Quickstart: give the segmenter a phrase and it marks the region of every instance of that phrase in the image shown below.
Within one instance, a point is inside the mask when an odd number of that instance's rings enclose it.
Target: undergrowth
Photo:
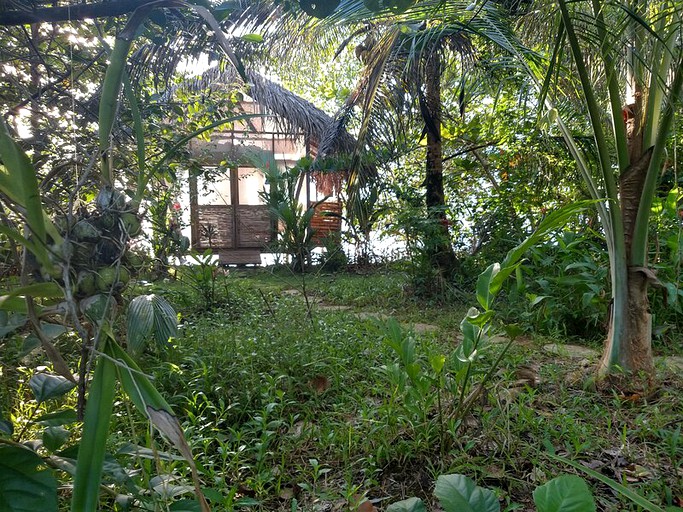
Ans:
[[[306,292],[314,298],[309,316],[297,276],[275,276],[260,272],[251,275],[234,272],[224,277],[229,283],[226,302],[206,314],[186,313],[180,336],[165,362],[150,358],[157,384],[180,416],[208,490],[206,495],[220,511],[246,505],[256,510],[353,510],[366,498],[380,508],[411,495],[430,501],[433,482],[439,474],[455,472],[468,475],[480,484],[494,489],[507,510],[530,509],[532,489],[558,475],[576,472],[546,456],[551,452],[575,459],[632,488],[655,503],[673,505],[683,496],[683,438],[679,435],[683,383],[671,373],[665,377],[657,394],[650,397],[601,395],[584,388],[587,362],[544,353],[540,342],[526,337],[514,344],[477,405],[461,423],[444,421],[445,430],[440,429],[435,401],[399,393],[395,372],[400,358],[385,342],[386,322],[360,312],[387,312],[405,322],[402,335],[413,339],[420,371],[428,372],[432,355],[451,352],[458,342],[457,329],[444,308],[428,311],[403,293],[401,276],[309,277]],[[636,510],[635,506],[612,493],[604,484],[590,480],[600,510]],[[436,319],[438,330],[421,334],[410,331],[410,322]],[[349,310],[329,311],[319,307],[326,304],[347,304]],[[183,463],[169,462],[171,472],[184,476]],[[455,397],[445,394],[446,417]],[[486,357],[490,363],[496,356],[496,347]]]

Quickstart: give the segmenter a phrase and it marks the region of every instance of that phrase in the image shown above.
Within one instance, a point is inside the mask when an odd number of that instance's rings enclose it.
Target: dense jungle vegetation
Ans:
[[[5,0],[0,12],[0,511],[359,511],[675,511],[683,508],[683,335],[683,197],[678,163],[683,75],[683,7],[678,0],[474,0],[325,0],[137,1]],[[190,204],[183,203],[193,179],[216,183],[240,164],[263,176],[266,187],[258,192],[275,235],[262,249],[273,256],[273,265],[249,268],[225,267],[187,236]],[[279,128],[299,134],[308,154],[285,169],[272,153],[247,151],[207,167],[192,146],[241,126],[241,147],[248,147],[265,115],[244,111],[247,97],[262,105]],[[342,229],[320,241],[313,226],[318,202],[300,201],[306,180],[340,198]]]

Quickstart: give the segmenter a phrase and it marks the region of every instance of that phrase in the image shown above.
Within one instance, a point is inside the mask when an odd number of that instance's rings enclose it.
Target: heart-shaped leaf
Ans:
[[[477,486],[475,482],[464,475],[456,474],[442,475],[438,477],[434,492],[445,512],[500,512],[500,505],[494,491]]]
[[[533,498],[539,512],[594,512],[596,509],[596,505],[589,487],[583,479],[575,475],[562,475],[551,480],[545,484],[537,488],[533,493]]]
[[[71,434],[69,431],[60,426],[48,426],[43,432],[42,438],[44,447],[49,451],[54,452],[60,449],[68,440]]]

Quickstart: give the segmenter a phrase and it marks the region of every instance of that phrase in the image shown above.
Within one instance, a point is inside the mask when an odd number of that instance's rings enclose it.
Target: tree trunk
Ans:
[[[624,118],[628,138],[630,166],[621,174],[619,181],[621,213],[624,227],[625,246],[628,268],[625,278],[627,283],[622,289],[627,296],[627,300],[623,302],[625,309],[621,315],[611,314],[608,337],[598,371],[599,376],[607,378],[618,387],[632,391],[649,389],[655,381],[655,371],[651,344],[652,334],[652,318],[649,307],[648,292],[649,284],[658,282],[654,273],[646,267],[634,266],[632,258],[634,229],[642,192],[652,155],[652,148],[644,148],[642,128],[643,112],[643,96],[639,87],[635,91],[633,102],[624,109]],[[623,325],[616,325],[615,319],[621,316]]]
[[[655,378],[655,371],[651,344],[652,330],[652,318],[649,310],[648,291],[649,284],[653,279],[653,275],[648,269],[640,268],[630,268],[628,274],[628,282],[626,291],[628,295],[625,325],[615,325],[614,319],[616,315],[611,315],[608,338],[598,371],[599,376],[607,379],[619,388],[634,391],[646,390],[653,385]],[[615,338],[620,340],[620,349],[616,350],[614,343]],[[619,329],[623,330],[620,337],[614,331]],[[618,366],[624,373],[615,372]]]
[[[426,241],[426,246],[433,265],[439,269],[441,275],[446,277],[453,273],[457,266],[457,261],[452,248],[448,227],[449,223],[445,213],[446,207],[443,180],[443,165],[442,142],[440,130],[442,118],[441,91],[441,58],[438,50],[432,48],[426,57],[425,72],[426,77],[425,86],[425,99],[422,112],[427,138],[426,169],[425,185],[426,189],[426,205],[429,219],[433,221],[433,229],[428,234],[430,239]]]

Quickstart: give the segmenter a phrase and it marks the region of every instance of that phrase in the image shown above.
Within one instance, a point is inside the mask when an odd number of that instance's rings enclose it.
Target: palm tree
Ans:
[[[527,50],[513,31],[515,25],[492,4],[465,6],[459,2],[425,0],[406,4],[401,19],[406,23],[427,23],[437,19],[446,27],[464,27],[485,37],[515,58],[539,89],[539,105],[544,105],[571,153],[592,197],[596,200],[610,259],[612,305],[608,333],[598,375],[629,387],[642,387],[650,384],[655,376],[651,345],[652,322],[648,307],[648,288],[658,280],[648,265],[649,218],[658,178],[662,169],[683,82],[683,46],[681,42],[682,15],[678,3],[670,0],[650,0],[620,1],[589,0],[570,3],[560,0],[557,5],[536,5],[554,23],[536,24],[551,43],[543,59]],[[570,82],[574,71],[577,75],[580,107],[574,114],[584,115],[595,143],[596,155],[587,155],[553,102],[562,99],[562,85]],[[383,2],[374,13],[354,2],[343,2],[329,19],[336,22],[360,19],[386,19],[394,2]],[[625,373],[631,377],[641,376],[645,378],[628,380],[615,378]],[[568,55],[569,63],[561,60]]]
[[[651,383],[655,374],[651,347],[652,323],[648,300],[648,287],[658,282],[648,263],[649,220],[658,178],[661,172],[683,83],[683,49],[681,45],[682,17],[676,2],[640,0],[633,3],[619,2],[613,4],[600,0],[570,5],[560,0],[558,41],[568,44],[579,80],[584,102],[598,151],[596,173],[589,166],[581,153],[573,149],[575,159],[595,199],[605,199],[599,208],[610,257],[613,301],[608,335],[598,374],[605,376],[623,371],[633,376],[640,374],[645,375],[645,383]],[[592,55],[585,50],[587,41],[598,42],[600,65],[588,73]],[[576,147],[568,130],[559,125],[571,149]],[[605,105],[610,115],[607,123],[601,105]],[[550,63],[557,61],[554,53]]]
[[[434,268],[438,269],[442,278],[449,278],[458,266],[451,243],[446,212],[446,200],[444,192],[443,142],[441,132],[443,119],[442,78],[450,60],[470,52],[469,43],[460,30],[447,30],[435,23],[407,24],[399,20],[387,19],[379,23],[362,27],[357,34],[365,34],[365,40],[356,47],[356,54],[364,64],[363,72],[355,89],[337,115],[331,133],[338,133],[348,122],[356,106],[362,105],[359,143],[370,149],[376,149],[379,161],[398,159],[408,146],[412,146],[416,127],[426,141],[425,154],[425,204],[431,229],[425,235],[425,247]],[[350,182],[349,200],[354,201],[355,189],[364,187],[369,177],[354,173]],[[328,151],[324,144],[319,150],[324,156]]]

